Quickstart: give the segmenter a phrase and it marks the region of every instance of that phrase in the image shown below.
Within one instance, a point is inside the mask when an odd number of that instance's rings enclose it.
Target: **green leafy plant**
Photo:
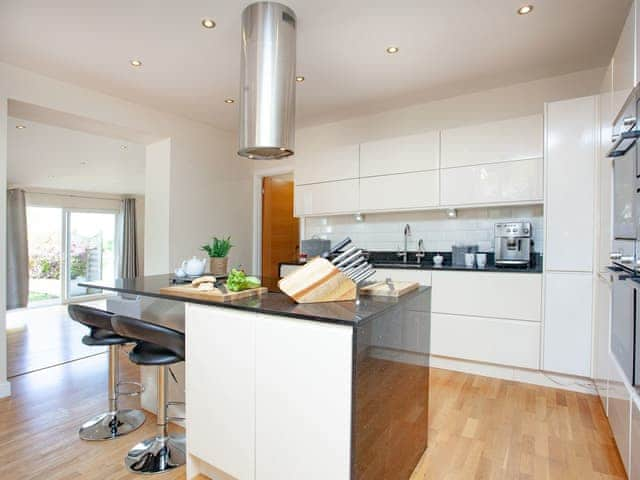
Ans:
[[[261,284],[259,279],[255,277],[251,276],[247,276],[244,271],[233,268],[228,276],[226,285],[229,290],[235,292],[260,287]]]
[[[230,236],[225,239],[220,239],[214,236],[210,244],[207,244],[201,247],[201,250],[206,251],[209,257],[216,258],[222,258],[227,257],[230,250],[233,246],[231,243],[231,238]]]

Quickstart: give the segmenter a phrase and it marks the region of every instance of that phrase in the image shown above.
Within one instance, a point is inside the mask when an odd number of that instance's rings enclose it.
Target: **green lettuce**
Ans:
[[[244,271],[236,269],[232,269],[228,276],[226,284],[227,288],[231,291],[236,292],[253,288],[261,287],[261,282],[257,277],[251,276],[247,276]]]

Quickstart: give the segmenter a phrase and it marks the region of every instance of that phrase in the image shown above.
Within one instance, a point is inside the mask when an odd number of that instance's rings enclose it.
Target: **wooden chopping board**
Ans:
[[[394,289],[390,289],[386,282],[379,282],[360,288],[359,292],[362,295],[381,296],[394,297],[399,297],[405,294],[418,289],[419,287],[419,283],[406,281],[396,281],[392,282]]]
[[[191,285],[176,285],[174,286],[164,287],[160,289],[160,293],[164,294],[196,299],[201,300],[223,302],[232,301],[265,294],[269,290],[265,287],[261,287],[235,292],[222,293],[219,289],[215,288],[210,291],[200,291]]]

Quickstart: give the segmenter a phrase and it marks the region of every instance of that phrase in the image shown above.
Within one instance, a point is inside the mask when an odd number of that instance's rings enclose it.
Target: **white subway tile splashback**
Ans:
[[[346,236],[351,237],[355,244],[364,249],[383,251],[395,251],[404,247],[403,230],[405,224],[410,224],[412,232],[409,242],[409,249],[416,250],[419,239],[423,239],[426,251],[451,252],[451,246],[457,244],[478,244],[480,251],[494,251],[494,225],[499,222],[528,221],[532,223],[534,245],[533,251],[543,253],[543,213],[542,206],[525,206],[469,209],[458,210],[458,216],[454,219],[447,219],[445,211],[366,214],[363,222],[357,222],[353,215],[305,218],[305,238],[317,237],[337,242]]]

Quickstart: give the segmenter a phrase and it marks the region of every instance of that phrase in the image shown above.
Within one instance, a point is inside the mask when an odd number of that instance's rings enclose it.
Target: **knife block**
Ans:
[[[315,258],[302,267],[297,269],[279,281],[278,286],[281,291],[298,303],[313,303],[356,300],[356,284],[329,261],[323,258]]]

